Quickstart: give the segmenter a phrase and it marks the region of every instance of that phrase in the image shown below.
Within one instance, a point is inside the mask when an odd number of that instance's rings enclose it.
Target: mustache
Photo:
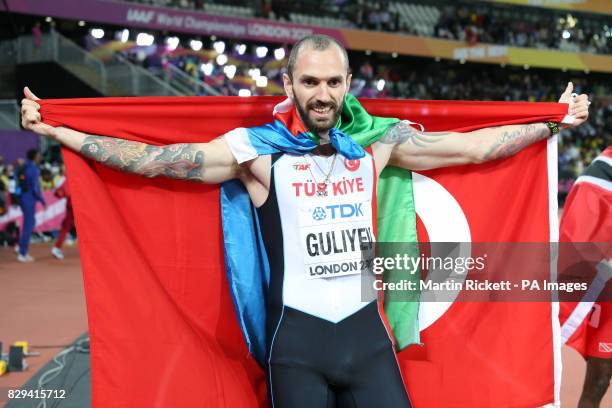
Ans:
[[[333,110],[338,110],[338,104],[333,101],[326,102],[316,101],[317,102],[312,102],[307,104],[307,108],[311,109],[318,108],[325,108],[329,107]]]

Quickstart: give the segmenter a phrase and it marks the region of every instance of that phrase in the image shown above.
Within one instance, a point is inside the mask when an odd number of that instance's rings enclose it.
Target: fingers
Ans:
[[[588,101],[588,95],[586,94],[582,94],[575,97],[574,100],[575,103],[583,101]]]
[[[39,121],[41,120],[41,116],[38,110],[38,107],[23,105],[21,109],[22,118],[23,117],[29,120],[34,120]]]
[[[565,90],[562,95],[563,96],[570,96],[572,94],[573,90],[573,84],[572,82],[568,82],[568,84]]]
[[[40,105],[36,102],[32,100],[23,98],[21,101],[21,105],[23,109],[24,106],[29,106],[33,107],[38,110],[39,108],[40,110]]]
[[[22,126],[27,129],[34,130],[33,128],[37,125],[41,123],[42,118],[39,112],[40,106],[36,101],[41,99],[33,94],[28,87],[24,87],[24,94],[25,98],[21,102]]]
[[[588,111],[589,103],[588,101],[582,101],[578,103],[571,104],[568,110],[568,114],[570,115],[574,115],[580,112],[584,111]]]
[[[26,98],[34,101],[39,100],[41,99],[34,95],[32,91],[26,86],[24,89],[24,94]]]

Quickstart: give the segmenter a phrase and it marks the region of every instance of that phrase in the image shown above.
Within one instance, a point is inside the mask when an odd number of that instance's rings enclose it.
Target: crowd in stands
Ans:
[[[603,79],[598,80],[592,75],[576,75],[568,76],[556,71],[542,70],[525,70],[521,68],[501,67],[490,65],[465,65],[447,62],[412,64],[401,63],[380,65],[375,70],[370,62],[365,60],[354,74],[353,84],[353,94],[364,97],[384,97],[431,100],[489,100],[543,102],[556,102],[570,78],[575,86],[575,92],[589,94],[592,98],[589,121],[578,129],[564,130],[560,135],[559,158],[559,190],[563,200],[574,180],[595,157],[607,146],[612,144],[612,86]],[[385,86],[380,86],[383,79]]]
[[[561,16],[553,12],[519,13],[517,9],[503,9],[492,12],[495,8],[480,4],[464,5],[451,4],[442,7],[442,12],[433,32],[438,37],[463,41],[473,44],[478,42],[498,44],[503,44],[520,47],[560,49],[564,51],[609,54],[612,50],[612,27],[608,27],[602,20],[578,19],[568,14]]]
[[[452,61],[435,61],[431,59],[403,57],[381,60],[377,54],[349,53],[353,68],[353,78],[351,92],[358,97],[436,100],[496,100],[509,101],[556,102],[569,79],[573,80],[577,93],[586,93],[592,96],[591,117],[587,124],[577,129],[562,131],[560,149],[560,191],[563,197],[569,190],[574,180],[584,168],[605,146],[612,145],[612,86],[607,82],[606,77],[593,74],[564,73],[560,71],[542,70],[484,64],[463,64]],[[240,90],[248,89],[251,95],[283,95],[282,75],[287,56],[280,60],[275,59],[271,48],[266,57],[256,58],[252,49],[238,56],[235,45],[227,43],[225,51],[229,61],[223,65],[216,64],[214,51],[203,49],[201,53],[191,52],[180,47],[162,57],[144,61],[146,65],[158,68],[171,64],[215,88],[221,95],[237,95]],[[267,87],[257,87],[254,73],[267,78]],[[231,78],[223,71],[228,64],[234,64],[235,73]],[[208,66],[209,71],[204,73],[203,64]]]
[[[439,0],[425,3],[417,1],[416,6],[428,9],[437,18],[416,17],[402,13],[400,5],[411,2],[406,0],[324,0],[318,1],[292,0],[223,0],[219,1],[201,0],[124,0],[169,7],[188,8],[218,13],[212,6],[216,4],[239,6],[252,10],[252,16],[303,23],[302,19],[296,22],[296,14],[337,18],[342,26],[370,30],[396,32],[415,35],[424,35],[463,41],[473,44],[478,42],[508,45],[522,47],[559,49],[572,52],[583,52],[607,54],[612,52],[612,25],[602,17],[594,15],[573,15],[552,10],[544,10],[532,7],[514,8],[482,2]],[[418,23],[430,25],[421,31]]]
[[[25,164],[25,158],[19,158],[13,163],[6,163],[4,157],[0,155],[0,224],[3,224],[2,217],[7,215],[11,207],[17,208],[19,205],[20,186],[19,185],[20,170]],[[40,173],[40,182],[41,191],[54,191],[64,183],[65,177],[65,168],[61,161],[61,158],[54,153],[52,158],[49,154],[54,152],[49,151],[47,155],[47,159],[42,161],[39,165]],[[15,246],[19,237],[19,228],[15,222],[11,222],[2,229],[0,229],[0,246]],[[32,242],[44,241],[46,242],[52,240],[52,234],[46,233],[33,233]]]

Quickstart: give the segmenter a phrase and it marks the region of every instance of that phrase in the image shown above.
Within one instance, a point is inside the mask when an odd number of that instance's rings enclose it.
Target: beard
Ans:
[[[344,98],[340,104],[338,104],[334,101],[324,103],[322,102],[316,101],[302,105],[296,95],[294,90],[293,93],[293,99],[302,122],[309,131],[317,135],[328,131],[336,125],[343,108]],[[319,109],[324,108],[330,108],[330,113],[325,119],[321,118],[312,117],[308,114],[315,108]]]

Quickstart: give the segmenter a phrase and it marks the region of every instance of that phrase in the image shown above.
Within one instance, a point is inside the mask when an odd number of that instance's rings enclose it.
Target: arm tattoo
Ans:
[[[155,177],[159,175],[177,179],[183,179],[202,180],[204,169],[204,153],[193,145],[184,143],[164,146],[155,146],[137,142],[100,136],[87,136],[80,151],[84,156],[124,172],[139,174],[148,177]]]
[[[379,141],[384,144],[402,144],[406,142],[409,142],[419,147],[425,148],[429,144],[437,142],[437,141],[442,140],[434,136],[441,136],[449,134],[448,132],[431,132],[427,133],[418,131],[408,124],[404,122],[400,122],[390,128],[387,132]]]
[[[544,139],[550,135],[550,131],[545,127],[538,128],[537,124],[529,124],[512,131],[504,131],[494,144],[489,149],[483,156],[483,160],[493,160],[510,156],[516,153],[531,144]]]

